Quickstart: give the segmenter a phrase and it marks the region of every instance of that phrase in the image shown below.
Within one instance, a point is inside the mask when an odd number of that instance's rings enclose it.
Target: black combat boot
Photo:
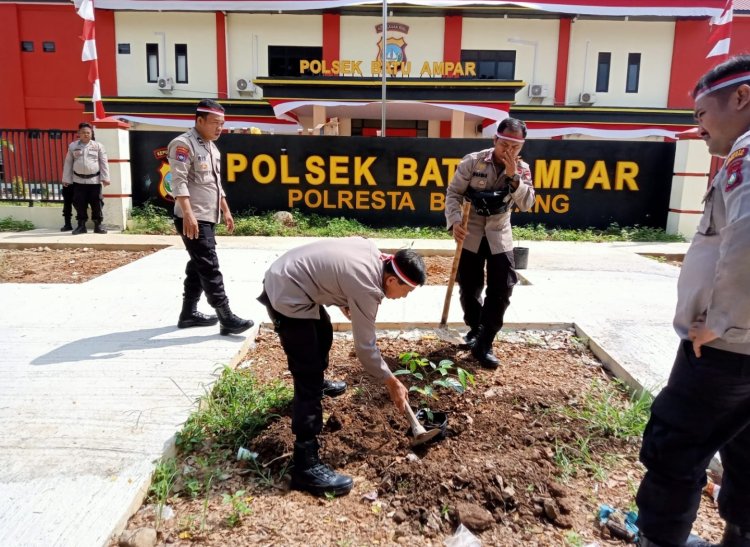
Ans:
[[[723,547],[750,547],[750,528],[742,528],[727,522],[725,529],[721,545]]]
[[[85,221],[78,221],[78,224],[76,228],[72,231],[72,235],[76,235],[83,234],[87,233],[86,224],[85,226]]]
[[[344,495],[350,492],[354,483],[351,477],[337,473],[319,460],[318,452],[319,448],[317,439],[306,441],[295,441],[293,458],[294,466],[291,473],[292,478],[291,483],[292,489],[305,491],[317,496],[323,496],[327,494]]]
[[[324,380],[323,385],[323,390],[322,395],[325,396],[331,397],[331,398],[340,396],[346,391],[347,385],[344,381]]]
[[[479,333],[479,327],[471,327],[467,334],[463,336],[466,345],[470,348],[474,346],[477,337]]]
[[[491,369],[496,369],[500,363],[496,356],[492,352],[492,345],[495,333],[492,331],[487,330],[482,326],[479,327],[479,332],[471,349],[472,356],[479,361],[480,365],[484,368]]]
[[[251,328],[255,323],[251,320],[246,320],[239,317],[232,313],[228,303],[226,303],[216,308],[220,324],[220,335],[239,334]]]
[[[72,231],[73,229],[71,222],[71,218],[70,216],[66,216],[65,218],[64,216],[64,225],[60,230],[61,232]]]
[[[217,324],[219,318],[215,315],[207,315],[200,312],[197,309],[198,299],[187,299],[183,298],[183,306],[177,324],[178,328],[184,328],[210,326]]]
[[[720,545],[714,544],[706,541],[695,535],[691,534],[684,544],[684,547],[721,547]],[[642,535],[638,542],[638,547],[666,547],[665,544],[654,541]]]
[[[101,227],[101,222],[95,222],[94,229],[94,233],[99,234],[106,234],[107,230]]]

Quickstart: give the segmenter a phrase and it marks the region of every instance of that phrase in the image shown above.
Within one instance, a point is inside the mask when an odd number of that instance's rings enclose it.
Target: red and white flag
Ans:
[[[95,23],[94,4],[93,0],[75,0],[75,5],[78,15],[84,19],[83,32],[81,39],[83,40],[82,61],[89,63],[89,70],[88,79],[93,86],[92,95],[93,111],[95,120],[106,117],[102,102],[98,66],[95,36]]]
[[[706,58],[718,56],[728,56],[731,37],[732,21],[733,15],[732,0],[727,0],[725,8],[720,16],[711,17],[711,31],[708,42],[711,49]]]

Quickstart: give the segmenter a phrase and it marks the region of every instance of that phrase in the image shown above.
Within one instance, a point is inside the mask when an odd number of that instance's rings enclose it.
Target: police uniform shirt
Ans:
[[[750,130],[735,142],[722,168],[715,177],[706,195],[704,212],[683,263],[678,283],[678,300],[674,322],[675,329],[681,338],[687,340],[689,325],[704,313],[706,316],[706,326],[720,337],[706,345],[713,347],[750,356],[750,285],[748,276],[750,272]]]
[[[275,310],[287,317],[309,319],[320,319],[319,306],[331,306],[348,307],[350,311],[353,337],[357,356],[368,373],[381,381],[392,375],[377,348],[375,321],[379,306],[385,295],[383,291],[383,273],[384,265],[380,252],[372,241],[359,237],[325,239],[290,250],[275,261],[265,274],[264,288],[271,304]]]
[[[467,154],[459,164],[447,190],[445,214],[449,230],[456,222],[461,222],[461,208],[466,190],[470,187],[479,191],[493,191],[502,189],[507,184],[503,166],[499,170],[493,161],[493,148]],[[512,206],[505,212],[489,216],[481,216],[472,210],[467,228],[468,232],[463,244],[464,249],[476,253],[480,246],[482,238],[486,236],[492,255],[512,251],[513,245],[510,219]],[[521,178],[518,188],[510,194],[513,202],[521,211],[528,211],[534,203],[535,195],[530,169],[527,163],[521,161],[521,168],[517,171]]]
[[[69,146],[64,165],[63,172],[63,183],[94,184],[100,184],[101,181],[110,181],[107,156],[103,145],[93,140],[85,144],[78,140],[71,143]],[[98,176],[86,177],[81,177],[76,175],[94,175],[98,173]]]
[[[204,140],[194,128],[171,141],[168,148],[168,158],[170,166],[172,195],[176,198],[186,196],[190,198],[190,205],[195,218],[200,221],[215,223],[220,222],[221,210],[220,206],[221,198],[225,196],[221,183],[221,155],[214,142]],[[176,199],[174,210],[174,215],[184,219],[184,212]]]

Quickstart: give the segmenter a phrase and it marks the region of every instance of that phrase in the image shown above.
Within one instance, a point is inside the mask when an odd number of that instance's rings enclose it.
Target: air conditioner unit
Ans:
[[[174,80],[170,77],[159,77],[157,83],[157,85],[160,91],[172,91],[174,88]]]
[[[237,90],[243,93],[254,93],[256,90],[256,88],[252,81],[248,79],[241,78],[237,80],[236,85]]]
[[[548,85],[544,84],[530,84],[528,87],[528,94],[530,98],[546,98],[549,94],[549,90]]]
[[[596,100],[596,96],[593,92],[581,92],[579,96],[579,103],[582,104],[593,104]]]

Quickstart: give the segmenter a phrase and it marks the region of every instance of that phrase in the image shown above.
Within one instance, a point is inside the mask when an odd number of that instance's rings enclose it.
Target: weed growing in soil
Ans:
[[[11,232],[16,232],[32,230],[34,229],[33,223],[27,220],[17,220],[10,217],[0,218],[0,231]]]
[[[209,438],[217,445],[235,450],[243,445],[270,421],[278,416],[277,412],[289,404],[292,397],[292,389],[279,381],[260,386],[250,371],[244,370],[234,370],[226,366],[211,391],[200,399],[198,411],[192,414],[177,437],[176,444],[182,451],[191,452]]]
[[[249,504],[253,499],[245,496],[245,490],[239,490],[232,494],[224,493],[222,499],[223,503],[231,505],[231,510],[226,519],[227,524],[231,529],[241,524],[243,517],[251,513],[251,509]]]
[[[165,459],[161,459],[157,464],[152,477],[152,482],[149,490],[148,499],[155,505],[156,519],[156,528],[159,529],[161,524],[162,513],[169,497],[172,491],[177,474],[177,466],[174,458],[169,458]]]

